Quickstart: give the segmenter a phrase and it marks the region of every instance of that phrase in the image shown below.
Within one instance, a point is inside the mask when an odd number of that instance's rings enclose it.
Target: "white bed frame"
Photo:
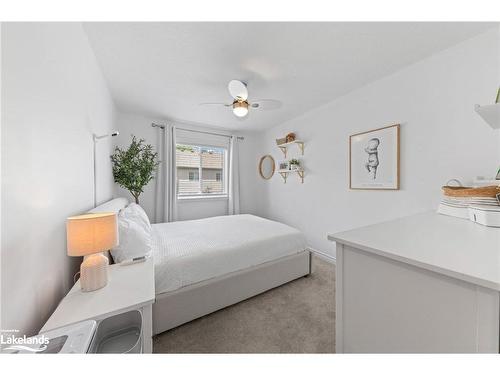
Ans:
[[[310,253],[308,250],[259,265],[211,279],[178,289],[172,292],[163,293],[156,296],[156,301],[153,307],[153,334],[155,335],[221,309],[239,302],[296,279],[310,274]]]
[[[311,253],[306,248],[304,251],[255,266],[184,287],[174,291],[156,295],[156,300],[153,306],[153,334],[155,335],[244,300],[311,273]],[[90,212],[102,212],[106,211],[117,212],[129,203],[125,198],[117,198],[95,208]]]

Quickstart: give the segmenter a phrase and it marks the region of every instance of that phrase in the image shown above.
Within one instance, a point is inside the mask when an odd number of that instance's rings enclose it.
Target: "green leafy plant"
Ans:
[[[291,165],[300,165],[300,161],[297,159],[291,159],[290,162]]]
[[[114,153],[111,157],[113,168],[113,173],[114,181],[120,186],[128,190],[135,199],[135,203],[139,204],[139,197],[145,187],[154,177],[154,172],[159,164],[158,155],[153,149],[151,145],[145,143],[145,139],[138,139],[132,135],[132,142],[126,151],[116,146]]]
[[[178,144],[177,146],[176,144],[176,148],[177,150],[182,152],[187,151],[194,152],[194,150],[192,146],[182,145]]]

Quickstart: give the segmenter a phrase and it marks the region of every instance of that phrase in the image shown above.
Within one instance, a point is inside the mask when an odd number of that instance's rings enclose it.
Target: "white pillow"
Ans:
[[[151,225],[148,217],[146,213],[143,208],[139,205],[135,203],[130,203],[127,207],[119,211],[121,212],[119,213],[127,217],[132,218],[137,221],[143,223],[143,224],[147,230],[151,231]]]
[[[115,263],[119,263],[136,257],[147,256],[151,255],[151,225],[144,211],[139,205],[132,203],[124,209],[119,212],[118,217],[119,245],[111,249],[111,254]]]

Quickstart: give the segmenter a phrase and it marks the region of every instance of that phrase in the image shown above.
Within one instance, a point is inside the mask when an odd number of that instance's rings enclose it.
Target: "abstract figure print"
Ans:
[[[380,140],[377,138],[373,138],[369,140],[367,147],[366,146],[365,150],[368,155],[368,160],[365,166],[372,179],[375,180],[377,173],[377,169],[379,165],[378,148],[380,144]]]

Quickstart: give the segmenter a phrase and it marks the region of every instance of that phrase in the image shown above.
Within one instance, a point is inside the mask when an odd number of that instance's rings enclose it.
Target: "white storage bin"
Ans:
[[[106,318],[99,322],[90,348],[89,353],[142,353],[142,314],[139,310],[134,310]]]
[[[493,227],[500,227],[500,206],[496,207],[495,206],[481,205],[473,205],[468,208],[469,214],[469,218],[470,220],[483,225]]]

